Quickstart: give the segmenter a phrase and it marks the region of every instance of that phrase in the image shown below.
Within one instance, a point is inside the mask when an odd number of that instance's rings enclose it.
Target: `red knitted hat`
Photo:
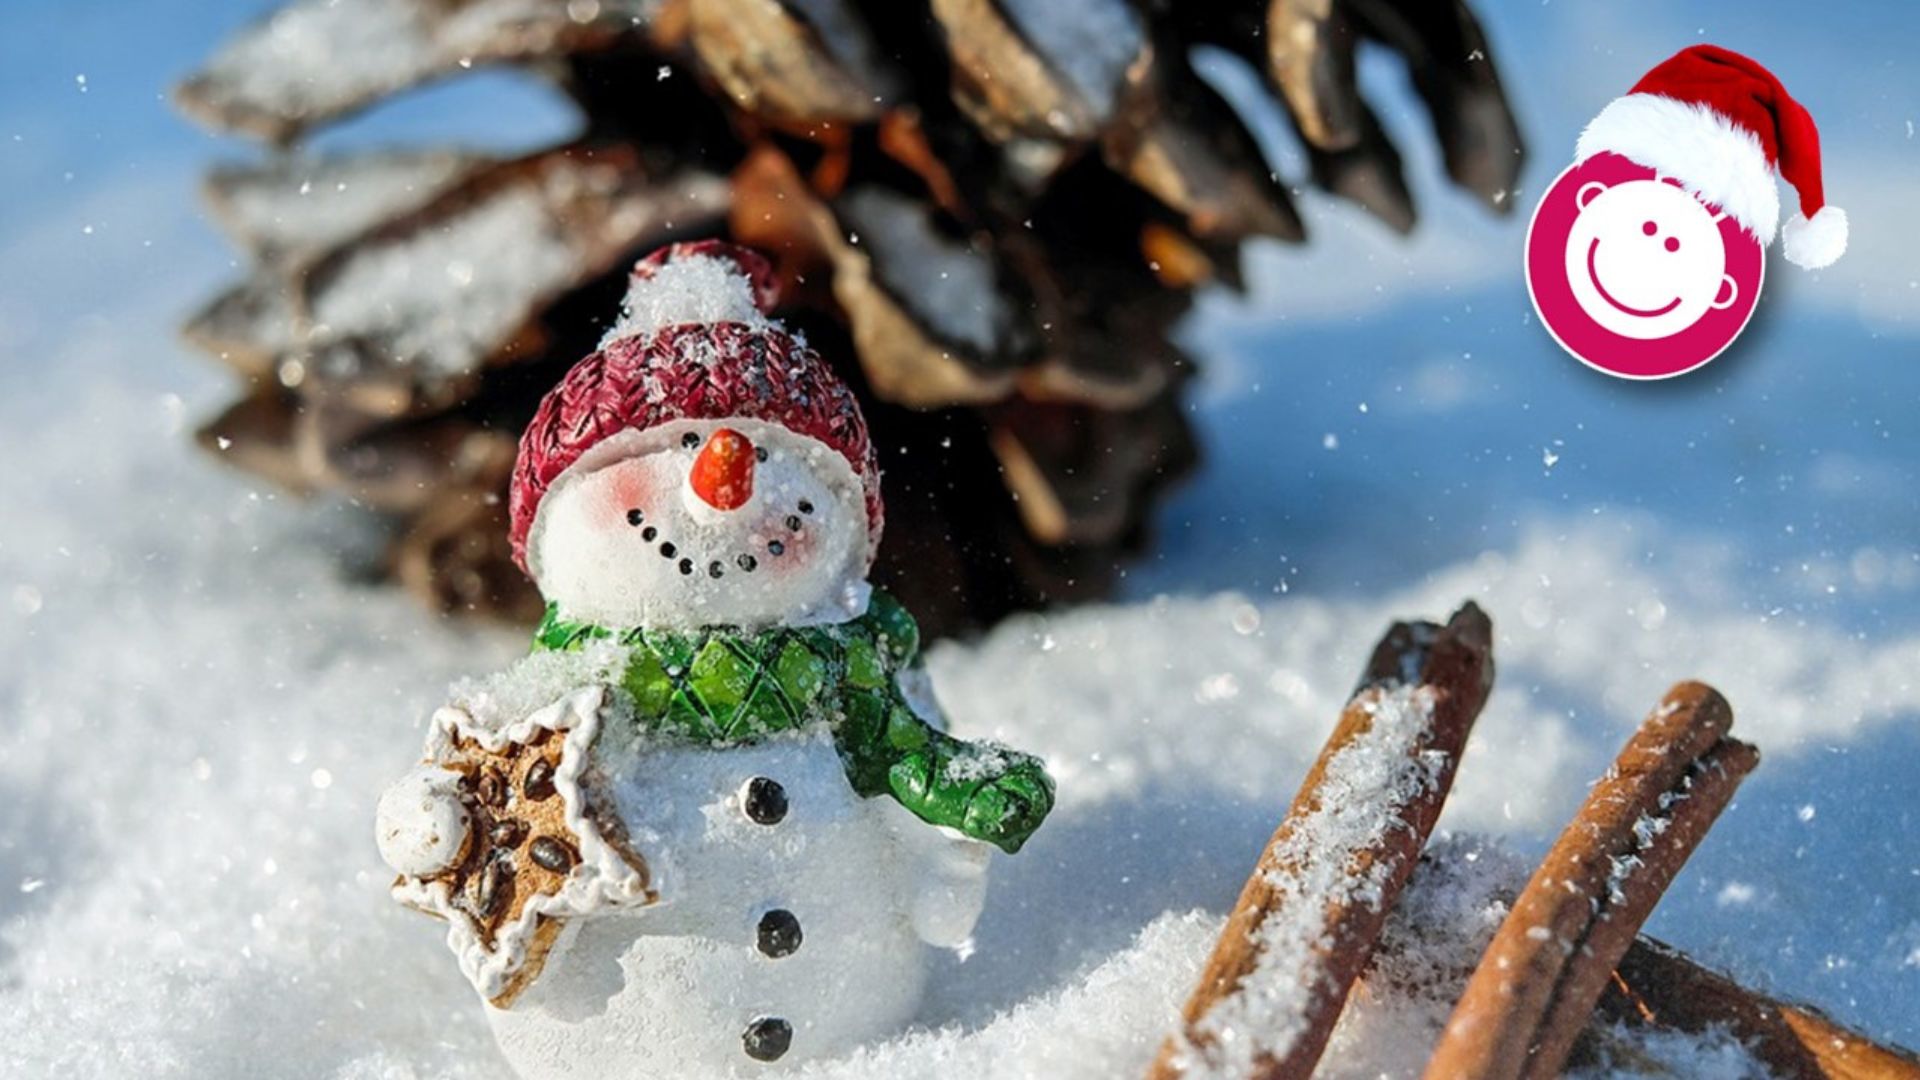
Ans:
[[[1764,66],[1745,56],[1710,44],[1686,48],[1649,71],[1626,96],[1610,102],[1580,136],[1575,157],[1582,161],[1600,152],[1613,152],[1677,181],[1689,191],[1726,212],[1765,245],[1770,244],[1779,221],[1779,200],[1774,171],[1796,189],[1801,210],[1784,227],[1783,252],[1788,260],[1810,269],[1830,265],[1845,251],[1848,224],[1842,210],[1825,204],[1818,133],[1811,115]]]
[[[558,478],[596,444],[618,433],[684,419],[758,419],[818,440],[844,456],[862,482],[869,525],[869,565],[884,525],[878,465],[863,415],[851,391],[819,355],[766,316],[777,298],[770,266],[759,253],[712,240],[675,244],[655,251],[636,265],[623,315],[597,351],[580,361],[544,399],[522,436],[510,491],[510,538],[515,562],[528,573],[527,544],[542,498]]]

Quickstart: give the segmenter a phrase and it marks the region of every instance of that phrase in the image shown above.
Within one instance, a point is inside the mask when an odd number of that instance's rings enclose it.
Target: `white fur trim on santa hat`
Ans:
[[[1789,261],[1806,269],[1818,269],[1831,265],[1845,252],[1848,239],[1848,220],[1843,210],[1829,204],[1818,210],[1810,220],[1797,212],[1785,225],[1783,231],[1783,255]]]
[[[1709,108],[1657,94],[1634,93],[1611,101],[1582,132],[1576,147],[1577,162],[1602,152],[1616,153],[1679,182],[1687,191],[1719,207],[1755,236],[1763,247],[1773,242],[1781,208],[1774,173],[1756,134]]]
[[[733,322],[764,329],[774,325],[755,303],[752,281],[738,264],[730,259],[708,255],[681,256],[654,267],[650,277],[633,279],[622,305],[620,318],[600,342],[602,347],[617,339],[652,332],[671,325]]]

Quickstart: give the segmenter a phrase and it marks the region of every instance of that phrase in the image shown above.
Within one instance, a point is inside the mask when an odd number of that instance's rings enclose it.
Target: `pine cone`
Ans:
[[[1397,0],[612,0],[296,0],[233,38],[177,90],[180,107],[211,127],[253,135],[276,148],[262,163],[216,168],[206,186],[216,216],[251,259],[250,275],[191,318],[185,335],[241,374],[247,392],[200,433],[210,450],[298,492],[339,492],[401,520],[390,565],[408,586],[444,609],[525,615],[534,597],[506,560],[500,500],[517,433],[546,389],[599,339],[631,258],[666,240],[721,234],[774,254],[794,321],[843,366],[867,406],[888,477],[889,533],[878,574],[940,632],[987,622],[1014,608],[1098,594],[1143,539],[1151,505],[1195,458],[1179,399],[1190,364],[1168,338],[1203,283],[1237,284],[1239,247],[1249,237],[1304,238],[1285,188],[1231,104],[1195,69],[1196,51],[1263,72],[1308,145],[1313,180],[1403,230],[1414,220],[1398,157],[1354,87],[1354,44],[1375,39],[1402,53],[1431,112],[1451,178],[1500,210],[1521,163],[1520,142],[1478,27],[1464,5]],[[508,160],[435,147],[317,158],[294,147],[305,134],[392,95],[479,64],[517,64],[554,78],[579,105],[587,132],[576,142]]]

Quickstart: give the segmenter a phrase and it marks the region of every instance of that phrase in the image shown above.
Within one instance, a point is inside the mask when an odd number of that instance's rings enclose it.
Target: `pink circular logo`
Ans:
[[[1738,337],[1753,312],[1764,278],[1765,256],[1759,241],[1717,207],[1705,204],[1675,183],[1617,154],[1600,153],[1565,170],[1542,197],[1528,229],[1525,274],[1533,304],[1552,336],[1566,351],[1595,369],[1623,378],[1649,380],[1678,376],[1708,363]]]

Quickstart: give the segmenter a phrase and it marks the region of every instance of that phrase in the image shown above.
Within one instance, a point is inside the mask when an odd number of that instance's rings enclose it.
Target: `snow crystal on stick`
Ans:
[[[985,353],[994,349],[1006,331],[1009,319],[995,285],[993,267],[985,257],[936,233],[923,210],[909,200],[877,189],[864,188],[849,195],[842,204],[846,217],[856,227],[875,264],[875,274],[902,303],[929,321],[941,335]]]

